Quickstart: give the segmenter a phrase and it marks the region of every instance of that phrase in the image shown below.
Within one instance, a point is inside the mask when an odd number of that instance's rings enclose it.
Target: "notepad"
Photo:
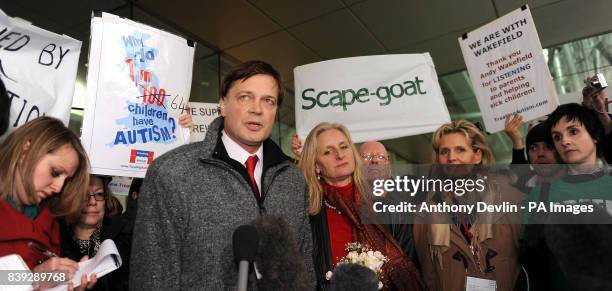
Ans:
[[[103,241],[98,250],[97,255],[87,261],[79,262],[79,267],[72,280],[73,286],[80,286],[82,274],[86,274],[88,279],[92,273],[96,274],[97,278],[100,278],[109,273],[119,268],[122,264],[122,260],[115,244],[112,240],[108,239]],[[60,291],[67,290],[67,284],[63,284],[50,289],[52,291]]]
[[[6,256],[0,257],[0,270],[26,271],[30,271],[27,265],[20,255],[16,254],[12,254]],[[6,291],[10,290],[13,291],[28,291],[33,290],[32,285],[0,285],[0,291]]]

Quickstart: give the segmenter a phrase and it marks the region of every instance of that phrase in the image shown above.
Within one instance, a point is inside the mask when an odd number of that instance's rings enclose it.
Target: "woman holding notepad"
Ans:
[[[129,272],[129,263],[133,223],[127,217],[112,215],[116,212],[122,213],[115,210],[111,202],[112,194],[109,188],[110,176],[90,175],[90,181],[84,205],[75,215],[74,219],[64,219],[61,224],[61,255],[76,260],[84,256],[95,257],[101,245],[105,240],[110,239],[115,243],[123,262],[119,269],[98,280],[94,290],[110,290],[117,291],[128,290]]]
[[[67,217],[81,209],[89,180],[87,156],[77,136],[56,119],[48,117],[40,117],[25,124],[9,135],[0,146],[0,256],[18,253],[34,272],[49,273],[60,273],[74,274],[78,268],[78,263],[70,259],[55,257],[60,251],[60,232],[57,217]],[[92,274],[89,285],[84,275],[80,287],[92,287],[96,281],[95,275]],[[70,282],[68,286],[72,290]]]

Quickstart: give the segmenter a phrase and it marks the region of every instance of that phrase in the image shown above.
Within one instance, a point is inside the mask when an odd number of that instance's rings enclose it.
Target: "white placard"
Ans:
[[[300,66],[294,69],[295,87],[295,108],[297,132],[301,140],[305,139],[310,130],[322,122],[338,122],[348,127],[355,142],[361,142],[371,140],[382,140],[425,133],[435,131],[441,124],[451,121],[440,89],[433,61],[428,53],[355,57],[333,60]]]
[[[183,107],[188,101],[191,87],[194,46],[181,37],[138,23],[109,14],[103,13],[101,17],[92,17],[91,38],[89,58],[87,89],[87,102],[84,114],[82,142],[89,155],[92,173],[97,174],[134,177],[144,177],[148,165],[156,158],[168,151],[189,141],[189,130],[181,128],[177,121]]]
[[[191,142],[203,141],[207,131],[209,124],[216,118],[220,115],[220,111],[219,104],[217,103],[190,102],[189,104],[191,108],[191,113],[194,126],[192,129],[190,138]]]
[[[70,117],[70,112],[75,85],[77,69],[81,46],[81,42],[67,36],[54,33],[37,27],[22,19],[9,17],[0,9],[0,76],[7,89],[11,106],[10,111],[10,122],[7,134],[28,121],[44,115],[59,118],[67,127]]]
[[[460,45],[483,118],[486,130],[491,133],[503,130],[505,117],[520,113],[525,121],[536,119],[553,111],[559,104],[555,88],[546,62],[543,54],[541,45],[532,16],[526,4],[523,8],[517,9],[459,38]]]
[[[129,189],[131,185],[133,178],[129,177],[115,176],[113,176],[111,181],[109,182],[108,186],[112,194],[116,195],[127,196],[129,195]]]

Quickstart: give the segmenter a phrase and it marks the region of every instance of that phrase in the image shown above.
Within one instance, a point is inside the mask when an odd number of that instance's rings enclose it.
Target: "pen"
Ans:
[[[33,241],[29,241],[27,245],[32,248],[49,258],[53,257],[57,257],[58,256],[54,253],[46,249],[46,248],[39,244]]]

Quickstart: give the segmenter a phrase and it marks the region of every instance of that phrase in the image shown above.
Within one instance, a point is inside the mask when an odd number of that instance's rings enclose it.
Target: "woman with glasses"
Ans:
[[[90,183],[87,189],[87,195],[84,200],[84,204],[80,211],[71,219],[72,223],[64,221],[61,226],[61,255],[70,258],[77,258],[85,256],[95,257],[102,242],[107,239],[113,240],[122,258],[122,267],[99,279],[94,290],[128,290],[129,269],[129,259],[131,244],[131,232],[128,228],[126,220],[119,216],[114,217],[111,215],[115,210],[110,202],[113,198],[108,186],[111,177],[96,175],[90,175]]]
[[[56,256],[60,251],[60,232],[57,217],[69,217],[80,209],[85,196],[85,189],[89,179],[87,156],[77,136],[55,118],[40,117],[25,124],[10,134],[0,146],[0,257],[12,254],[19,254],[30,269],[36,272],[47,273],[63,273],[72,276],[78,269],[78,262],[82,257],[65,258]],[[94,273],[88,280],[84,275],[81,279],[81,288],[92,287],[96,280]],[[68,283],[68,289],[73,290],[72,283]],[[41,284],[44,288],[54,284]]]
[[[394,239],[392,234],[382,225],[369,222],[362,217],[361,203],[368,199],[363,193],[363,184],[360,167],[361,161],[351,140],[349,132],[343,125],[324,122],[312,129],[305,141],[299,166],[309,187],[311,224],[313,235],[313,258],[319,291],[329,287],[325,277],[347,253],[345,248],[347,243],[358,242],[382,253],[390,260],[383,267],[382,281],[386,290],[423,290],[423,286],[417,270],[405,253],[402,246]]]
[[[92,257],[96,255],[102,242],[107,239],[113,240],[122,259],[122,266],[118,269],[99,279],[94,290],[129,290],[129,269],[132,235],[135,211],[129,215],[121,215],[123,207],[112,194],[109,188],[111,177],[98,175],[90,175],[89,184],[87,188],[87,195],[83,202],[82,208],[68,219],[63,220],[61,224],[61,255],[73,259],[85,256]],[[179,125],[184,128],[191,128],[193,124],[189,105],[187,105],[185,111],[179,118]]]

